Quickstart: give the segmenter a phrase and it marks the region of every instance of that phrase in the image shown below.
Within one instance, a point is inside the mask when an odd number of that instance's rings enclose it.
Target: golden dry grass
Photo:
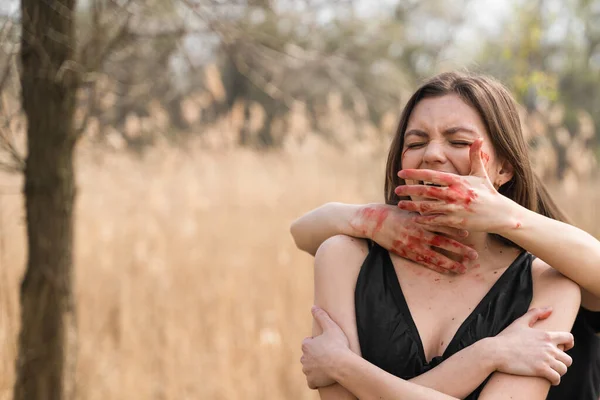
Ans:
[[[296,250],[287,230],[291,221],[305,211],[327,201],[363,202],[380,200],[384,162],[383,155],[343,154],[332,151],[258,154],[241,150],[218,151],[155,149],[143,159],[116,153],[101,153],[81,146],[78,150],[78,193],[75,253],[79,340],[77,381],[78,399],[316,399],[316,393],[306,389],[299,362],[301,339],[310,333],[312,294],[311,258]],[[18,324],[18,287],[24,263],[23,215],[18,178],[2,177],[0,185],[0,400],[10,399]],[[574,197],[559,196],[561,201],[583,227],[600,234],[596,206],[599,196],[592,186],[583,186]]]

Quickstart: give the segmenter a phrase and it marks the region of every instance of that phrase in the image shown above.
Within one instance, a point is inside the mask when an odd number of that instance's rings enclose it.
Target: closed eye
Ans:
[[[421,147],[425,145],[425,143],[423,142],[421,143],[415,143],[407,144],[406,147],[410,149],[415,148]]]
[[[469,146],[473,143],[469,142],[463,141],[451,141],[451,143],[452,145],[460,147]]]

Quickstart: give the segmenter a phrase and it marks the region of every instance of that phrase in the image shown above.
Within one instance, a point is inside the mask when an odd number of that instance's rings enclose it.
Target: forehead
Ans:
[[[411,114],[408,120],[407,131],[412,128],[422,129],[427,131],[447,128],[455,126],[466,126],[482,135],[487,135],[485,125],[478,112],[472,107],[466,103],[457,94],[450,94],[442,96],[426,98],[418,102]]]

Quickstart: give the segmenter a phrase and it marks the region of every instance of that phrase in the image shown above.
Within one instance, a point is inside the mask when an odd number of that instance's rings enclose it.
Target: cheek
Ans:
[[[422,160],[422,155],[419,149],[409,149],[407,148],[402,150],[401,159],[402,169],[406,169],[417,168],[419,164],[419,160]]]
[[[450,148],[448,151],[449,157],[458,175],[467,175],[471,172],[469,152],[469,146],[464,148]]]

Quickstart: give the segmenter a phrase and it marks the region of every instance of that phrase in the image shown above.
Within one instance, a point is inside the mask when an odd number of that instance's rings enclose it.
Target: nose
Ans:
[[[426,165],[431,165],[443,163],[446,161],[446,157],[443,146],[442,144],[435,141],[430,141],[427,145],[424,152],[422,162]]]

